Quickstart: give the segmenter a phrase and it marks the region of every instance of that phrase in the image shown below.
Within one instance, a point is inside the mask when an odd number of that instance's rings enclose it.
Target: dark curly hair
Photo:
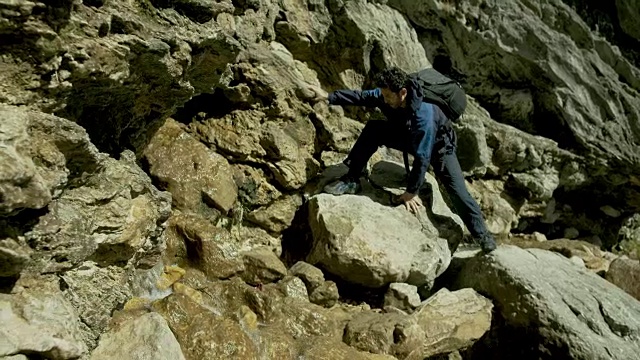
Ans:
[[[384,70],[375,76],[374,81],[377,87],[383,88],[387,88],[395,93],[399,92],[402,88],[406,88],[408,86],[409,78],[408,74],[402,70],[396,67],[392,67]]]

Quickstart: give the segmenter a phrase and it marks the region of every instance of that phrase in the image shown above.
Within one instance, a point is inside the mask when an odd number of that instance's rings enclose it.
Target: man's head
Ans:
[[[375,81],[377,86],[381,88],[385,103],[393,108],[403,107],[408,93],[407,86],[410,77],[403,71],[397,67],[393,67],[383,71],[377,75]]]

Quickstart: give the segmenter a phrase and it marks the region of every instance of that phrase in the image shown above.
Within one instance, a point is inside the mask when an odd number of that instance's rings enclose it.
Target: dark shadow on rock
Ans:
[[[313,242],[311,231],[309,224],[309,210],[308,203],[305,203],[301,206],[300,206],[294,216],[291,226],[286,229],[282,232],[282,260],[288,268],[292,266],[298,261],[304,261],[311,250]]]

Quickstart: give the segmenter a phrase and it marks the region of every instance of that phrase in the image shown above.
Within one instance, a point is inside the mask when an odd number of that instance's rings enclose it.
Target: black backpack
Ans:
[[[464,112],[467,104],[465,93],[459,83],[449,78],[432,68],[428,68],[409,75],[415,78],[420,85],[422,90],[423,100],[425,102],[436,104],[451,121],[455,121],[459,119]],[[407,174],[411,171],[407,152],[405,151],[403,154],[404,163]]]
[[[438,105],[445,115],[452,121],[458,120],[465,110],[467,103],[465,93],[459,83],[449,78],[432,68],[428,68],[412,74],[410,76],[415,78],[421,86],[423,94],[423,101]]]

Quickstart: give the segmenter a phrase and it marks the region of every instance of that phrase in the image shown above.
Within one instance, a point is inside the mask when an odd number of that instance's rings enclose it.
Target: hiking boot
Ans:
[[[333,183],[329,184],[324,187],[324,192],[335,195],[354,194],[361,190],[359,179],[349,176],[344,176]]]
[[[494,237],[489,233],[487,233],[482,235],[476,240],[478,241],[483,252],[483,253],[487,254],[491,252],[496,249],[497,246]]]

